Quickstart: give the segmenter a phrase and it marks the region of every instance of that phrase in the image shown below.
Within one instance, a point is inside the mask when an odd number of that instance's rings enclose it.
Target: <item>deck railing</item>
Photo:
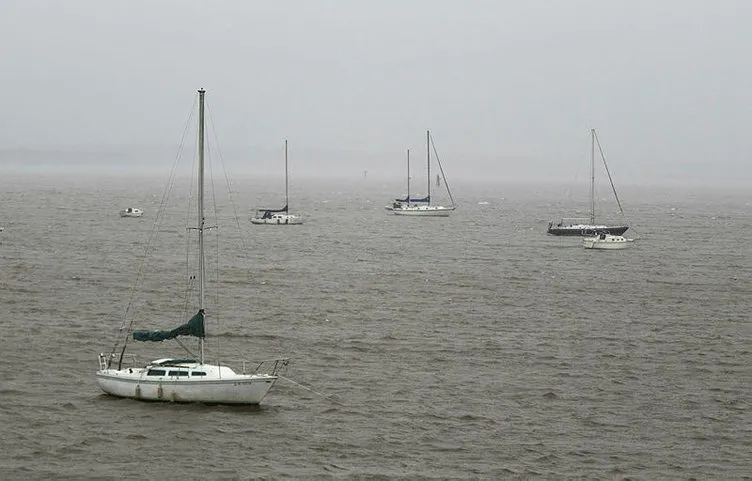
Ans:
[[[279,359],[274,359],[258,361],[240,361],[242,364],[242,374],[266,374],[275,376],[281,374],[285,374],[289,363],[289,358],[281,358]],[[251,369],[249,373],[248,369]]]
[[[221,364],[231,367],[241,365],[241,374],[265,374],[275,376],[286,373],[289,362],[289,358],[280,358],[257,361],[241,360],[231,360],[228,362],[221,362]],[[110,354],[100,353],[98,357],[100,370],[104,370],[110,368],[117,368],[119,355],[115,353]],[[132,367],[136,367],[138,363],[136,356],[132,354],[127,354],[123,356],[123,362],[120,368]]]

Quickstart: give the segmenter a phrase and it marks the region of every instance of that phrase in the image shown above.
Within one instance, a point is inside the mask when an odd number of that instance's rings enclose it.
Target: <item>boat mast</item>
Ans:
[[[287,214],[289,205],[288,202],[288,142],[286,138],[285,140],[285,207],[285,211]]]
[[[594,169],[594,163],[595,141],[595,129],[591,129],[591,159],[590,172],[591,176],[590,189],[590,221],[591,225],[595,225],[595,195],[594,193],[595,185],[594,176],[595,178]]]
[[[430,163],[430,130],[427,130],[427,192],[428,204],[431,204],[431,186]]]
[[[204,226],[205,222],[204,205],[204,103],[205,89],[198,90],[199,96],[199,118],[198,147],[199,151],[198,174],[198,238],[199,249],[198,272],[199,310],[202,311],[204,307],[204,271],[205,267],[204,250]],[[200,363],[204,363],[204,339],[202,336],[199,340]]]
[[[410,204],[410,151],[411,150],[407,149],[407,195],[406,199],[408,207]]]

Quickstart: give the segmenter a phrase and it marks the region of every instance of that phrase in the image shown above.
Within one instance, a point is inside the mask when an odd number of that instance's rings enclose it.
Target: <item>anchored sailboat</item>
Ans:
[[[589,218],[563,218],[556,224],[549,222],[547,233],[552,235],[563,236],[594,236],[598,234],[607,234],[619,236],[625,232],[629,227],[627,225],[609,224],[596,224],[595,193],[595,146],[597,145],[604,166],[614,195],[620,212],[623,216],[623,210],[617,193],[600,144],[595,129],[591,129],[591,151],[590,174],[590,187]]]
[[[198,224],[189,230],[195,230],[198,238],[198,257],[195,274],[189,277],[189,286],[197,283],[197,312],[184,324],[170,330],[146,331],[134,331],[134,319],[124,321],[118,340],[110,353],[100,353],[99,358],[99,369],[96,374],[97,383],[105,393],[120,397],[152,401],[193,402],[216,404],[259,404],[276,382],[280,371],[286,368],[289,359],[279,359],[251,364],[255,368],[246,370],[247,363],[243,361],[241,372],[237,372],[223,362],[207,362],[205,351],[205,318],[215,318],[205,307],[205,285],[206,269],[204,239],[205,231],[214,227],[206,224],[204,201],[204,105],[205,91],[201,88],[198,92],[199,125],[198,130]],[[198,356],[194,358],[190,350],[186,348],[192,358],[168,357],[155,360],[145,365],[136,364],[134,356],[126,356],[126,349],[133,341],[148,342],[158,342],[173,339],[183,346],[177,338],[181,336],[190,336],[198,339]]]
[[[390,209],[395,215],[416,216],[447,217],[456,208],[453,199],[443,168],[433,143],[430,131],[426,131],[426,138],[427,160],[427,193],[426,197],[420,198],[412,198],[410,195],[410,184],[409,149],[408,152],[408,171],[407,176],[408,182],[407,186],[408,190],[407,195],[404,199],[395,199]],[[451,204],[449,207],[439,205],[432,203],[431,196],[431,150],[432,146],[434,151],[437,163],[447,191]]]
[[[302,217],[298,215],[289,213],[289,197],[288,164],[288,141],[285,139],[285,206],[279,209],[265,208],[258,209],[255,215],[251,219],[252,224],[293,225],[299,225],[303,223]]]

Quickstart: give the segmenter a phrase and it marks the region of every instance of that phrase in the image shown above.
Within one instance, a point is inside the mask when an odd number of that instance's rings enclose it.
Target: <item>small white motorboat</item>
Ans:
[[[619,235],[613,235],[605,233],[601,233],[594,236],[583,237],[583,247],[587,249],[596,249],[611,250],[626,249],[628,240],[624,237]]]
[[[121,217],[141,217],[143,214],[143,210],[138,208],[128,207],[128,208],[121,210],[119,214],[120,214]]]

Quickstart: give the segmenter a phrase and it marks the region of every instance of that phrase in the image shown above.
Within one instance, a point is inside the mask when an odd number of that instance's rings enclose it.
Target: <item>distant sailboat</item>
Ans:
[[[614,195],[620,212],[623,216],[623,210],[613,182],[601,147],[595,129],[591,129],[591,146],[589,218],[563,218],[556,224],[549,222],[547,233],[552,235],[563,236],[595,236],[598,234],[608,234],[616,236],[620,236],[629,228],[627,225],[603,224],[596,224],[595,197],[595,146],[597,145]]]
[[[445,177],[442,165],[437,154],[436,157],[437,163],[447,191],[451,204],[449,207],[433,204],[431,198],[431,174],[430,170],[431,162],[431,148],[433,145],[430,131],[426,131],[426,138],[427,160],[427,193],[426,197],[420,198],[412,198],[410,195],[410,187],[409,150],[408,151],[408,189],[407,196],[403,199],[396,199],[393,203],[390,209],[395,215],[412,216],[439,217],[447,217],[456,209],[452,195]]]
[[[285,139],[285,202],[284,207],[278,209],[268,208],[263,208],[257,209],[256,215],[251,218],[251,223],[259,225],[263,224],[280,225],[299,225],[304,222],[301,216],[289,213],[288,174],[288,141]]]

